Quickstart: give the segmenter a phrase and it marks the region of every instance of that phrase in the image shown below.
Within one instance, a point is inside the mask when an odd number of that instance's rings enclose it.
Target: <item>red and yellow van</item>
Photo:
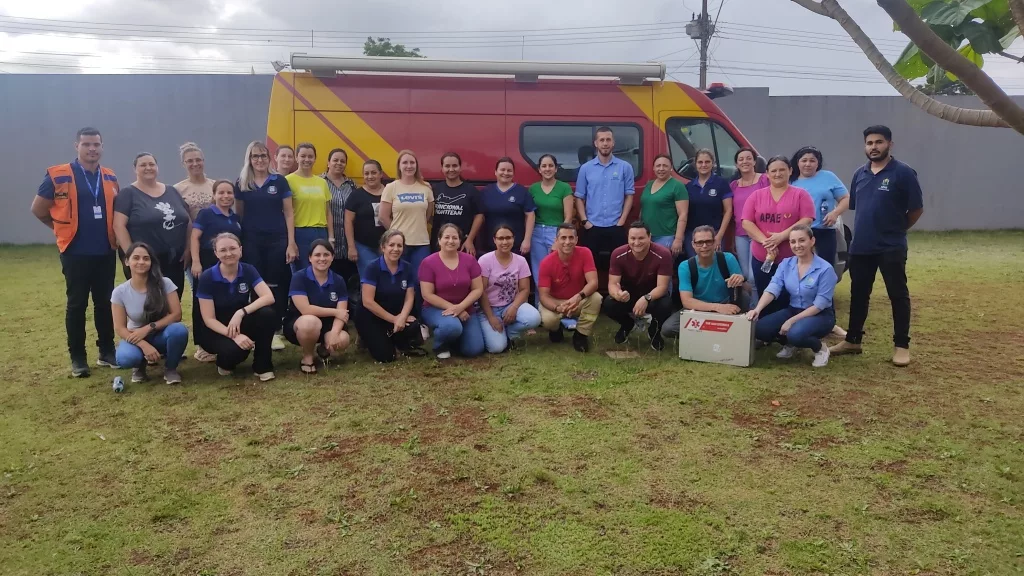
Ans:
[[[476,183],[495,181],[494,164],[503,155],[515,159],[517,182],[527,185],[539,179],[535,166],[541,154],[553,153],[559,162],[558,178],[573,184],[580,164],[594,157],[593,129],[606,124],[615,130],[616,155],[633,165],[639,186],[652,179],[652,159],[658,153],[668,153],[681,174],[698,148],[715,150],[726,179],[734,172],[733,157],[739,147],[749,145],[742,134],[705,93],[684,84],[663,81],[663,64],[561,64],[560,75],[577,71],[581,78],[538,78],[552,63],[455,61],[399,58],[324,58],[293,55],[293,66],[310,72],[279,72],[273,83],[266,140],[273,151],[279,145],[310,141],[321,151],[316,170],[325,169],[327,150],[340,146],[350,153],[347,174],[358,182],[365,159],[379,160],[388,176],[394,177],[398,150],[410,149],[416,152],[427,180],[443,179],[439,159],[444,152],[455,151],[463,158],[463,179]],[[468,69],[473,76],[436,75],[435,69],[456,74]]]

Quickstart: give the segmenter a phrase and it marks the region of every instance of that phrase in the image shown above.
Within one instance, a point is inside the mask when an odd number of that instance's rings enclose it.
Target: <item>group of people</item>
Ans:
[[[799,347],[815,351],[814,366],[826,365],[830,352],[821,339],[833,330],[837,218],[856,206],[856,234],[850,250],[851,316],[846,341],[832,348],[832,353],[858,353],[875,271],[881,268],[893,305],[897,365],[909,363],[909,295],[906,290],[906,232],[922,214],[921,192],[913,170],[890,156],[891,131],[880,125],[864,131],[868,163],[855,174],[851,192],[824,166],[821,152],[810,147],[768,160],[766,175],[756,172],[756,152],[746,147],[735,155],[738,177],[729,183],[716,173],[714,152],[702,148],[693,159],[698,177],[685,184],[674,178],[670,156],[653,158],[654,178],[641,191],[638,221],[627,223],[635,195],[633,166],[614,156],[614,132],[605,126],[595,131],[596,157],[580,166],[575,189],[556,179],[558,159],[547,153],[537,163],[541,180],[527,188],[515,182],[515,162],[506,156],[495,163],[495,182],[480,190],[461,179],[461,156],[451,151],[440,158],[445,181],[428,185],[412,150],[398,153],[395,178],[385,185],[382,165],[373,159],[363,163],[361,187],[345,176],[348,154],[340,148],[329,151],[326,173],[313,174],[318,150],[310,143],[279,147],[274,158],[264,143],[250,142],[237,180],[212,180],[206,176],[202,149],[190,142],[179,149],[188,178],[172,186],[160,182],[156,157],[142,152],[134,160],[136,180],[123,188],[112,171],[100,165],[103,137],[92,127],[77,132],[75,161],[49,168],[33,202],[32,213],[55,232],[67,288],[66,324],[73,377],[88,376],[84,313],[92,295],[100,366],[132,367],[132,381],[147,380],[147,367],[164,358],[164,380],[181,382],[177,368],[189,340],[180,305],[186,280],[191,286],[196,360],[215,362],[219,373],[227,376],[252,353],[254,371],[262,382],[275,378],[272,352],[288,341],[301,348],[300,371],[311,374],[351,343],[346,327],[353,323],[361,345],[380,363],[404,355],[426,355],[421,346],[430,335],[437,359],[503,352],[528,332],[543,326],[552,342],[561,342],[568,328],[575,350],[588,352],[595,323],[602,312],[618,325],[614,341],[624,344],[636,328],[645,330],[655,351],[680,330],[675,293],[684,308],[758,318],[757,339],[784,343],[779,357],[790,358]],[[116,260],[120,259],[126,281],[114,288]],[[349,295],[349,284],[358,275],[359,290]],[[600,287],[598,271],[607,272],[607,283]]]

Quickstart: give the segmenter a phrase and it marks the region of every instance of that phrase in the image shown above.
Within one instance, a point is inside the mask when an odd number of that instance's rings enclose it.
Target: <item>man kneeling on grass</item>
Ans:
[[[654,350],[659,351],[664,348],[664,341],[661,335],[661,328],[672,314],[673,308],[669,295],[671,282],[673,257],[670,250],[652,242],[650,227],[638,220],[630,225],[627,238],[628,244],[615,249],[611,255],[608,280],[608,298],[604,300],[603,307],[604,314],[619,324],[619,329],[615,335],[615,343],[624,344],[635,327],[646,327]]]
[[[564,339],[561,322],[565,318],[578,318],[573,338],[573,347],[580,352],[589,352],[589,338],[601,307],[602,298],[598,292],[598,276],[593,255],[588,248],[577,246],[577,233],[572,224],[564,223],[558,226],[554,249],[541,263],[537,280],[542,326],[549,331],[550,340],[557,343]]]
[[[692,244],[697,256],[681,263],[678,269],[680,295],[683,307],[690,310],[728,314],[738,314],[744,311],[749,299],[750,286],[746,282],[738,261],[732,253],[716,252],[714,248],[715,232],[711,226],[700,226],[693,231]],[[678,336],[680,328],[680,314],[674,314],[666,321],[662,331],[662,337],[669,338]]]

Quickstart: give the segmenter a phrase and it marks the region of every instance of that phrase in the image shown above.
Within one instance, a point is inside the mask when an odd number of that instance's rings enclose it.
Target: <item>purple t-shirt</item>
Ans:
[[[813,203],[807,190],[790,185],[776,203],[772,196],[770,186],[759,190],[752,194],[744,207],[743,220],[752,221],[763,234],[768,235],[786,230],[804,218],[813,219],[815,215]],[[763,245],[753,241],[751,245],[753,258],[761,262],[765,261],[767,253]],[[778,246],[777,262],[794,255],[787,241]]]
[[[434,284],[434,291],[436,295],[453,304],[458,304],[466,298],[472,289],[472,280],[481,276],[481,268],[477,261],[470,255],[459,251],[459,264],[454,270],[449,269],[441,259],[440,253],[434,253],[423,260],[419,269],[419,280]],[[424,306],[430,306],[425,301]]]
[[[733,192],[733,213],[735,224],[735,235],[744,237],[748,236],[742,225],[743,210],[747,199],[757,190],[771,185],[767,174],[761,174],[760,178],[751,185],[747,186],[739,186],[739,180],[735,180],[730,183],[730,187]]]
[[[494,252],[490,252],[480,257],[479,262],[482,276],[487,279],[487,287],[484,293],[492,307],[502,307],[510,305],[518,292],[518,280],[532,276],[530,269],[525,257],[512,253],[512,260],[508,267],[503,267],[498,260]]]

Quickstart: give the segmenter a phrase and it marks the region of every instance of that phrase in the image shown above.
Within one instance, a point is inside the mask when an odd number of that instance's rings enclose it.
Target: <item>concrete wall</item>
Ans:
[[[822,151],[826,168],[832,170],[848,185],[855,170],[866,162],[863,150],[862,129],[873,124],[885,124],[893,130],[893,155],[917,170],[924,193],[925,213],[917,226],[924,230],[1021,228],[1024,211],[1024,183],[1016,176],[1014,167],[1024,161],[1024,136],[1009,129],[978,128],[955,125],[930,116],[900,97],[791,96],[769,97],[767,89],[739,89],[736,94],[716,101],[765,157],[780,154],[790,155],[803,145],[814,145]],[[957,96],[944,98],[946,102],[960,107],[983,108],[976,97]],[[1024,107],[1024,98],[1018,96],[1017,101]]]
[[[123,186],[134,180],[133,157],[142,150],[155,154],[160,165],[160,181],[173,184],[187,177],[178,157],[178,146],[187,141],[195,141],[203,148],[209,177],[238,178],[247,142],[255,139],[264,140],[272,76],[224,75],[8,75],[0,75],[0,170],[7,175],[0,186],[0,243],[53,243],[53,234],[33,217],[28,209],[48,166],[75,159],[74,134],[82,126],[94,126],[103,133],[104,149],[102,164],[115,170]]]
[[[47,166],[74,159],[74,131],[87,124],[99,128],[104,136],[104,164],[116,170],[124,184],[134,179],[131,161],[140,150],[155,153],[161,164],[161,180],[172,184],[185,177],[177,155],[177,146],[190,139],[200,144],[206,153],[207,173],[212,177],[237,177],[247,141],[264,138],[271,76],[163,75],[0,75],[0,170],[5,174],[0,190],[0,243],[52,243],[52,234],[29,214],[29,206]],[[926,212],[919,227],[933,230],[1019,228],[1024,210],[1024,188],[1014,169],[1024,156],[1024,137],[1009,130],[960,127],[928,116],[899,97],[771,97],[766,89],[739,89],[735,95],[717,101],[765,156],[792,152],[802,145],[813,144],[824,152],[826,166],[848,182],[855,168],[864,162],[861,131],[868,124],[883,123],[894,129],[895,155],[918,170],[925,193]],[[950,97],[952,104],[977,107],[976,98]]]

